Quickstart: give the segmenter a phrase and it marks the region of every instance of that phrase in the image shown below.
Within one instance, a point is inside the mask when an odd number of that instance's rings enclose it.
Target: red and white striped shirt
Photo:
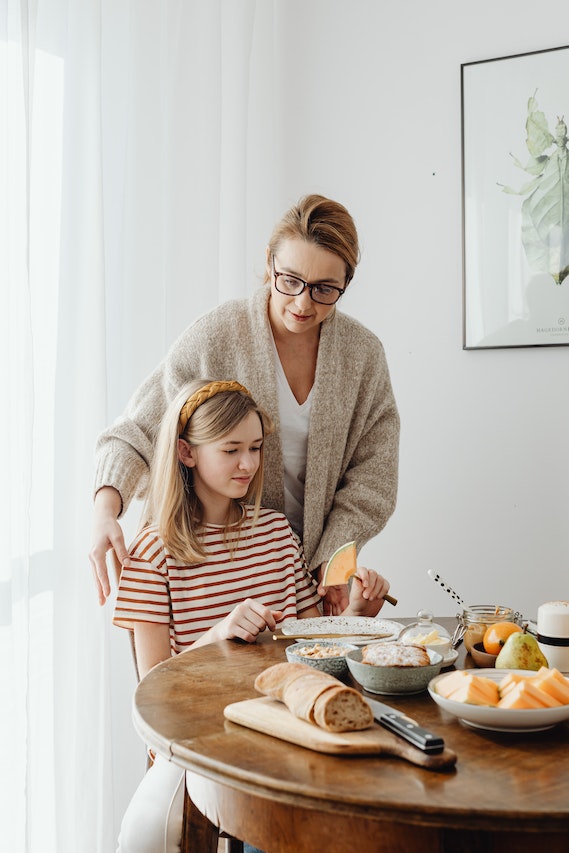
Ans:
[[[271,609],[284,611],[284,618],[295,617],[320,602],[316,583],[308,571],[300,542],[283,514],[270,509],[261,509],[257,522],[253,525],[253,507],[248,506],[232,554],[229,547],[231,528],[224,541],[224,527],[216,525],[206,525],[201,539],[208,557],[202,562],[191,565],[175,560],[168,552],[155,526],[145,528],[134,541],[130,551],[130,566],[123,567],[119,585],[113,621],[116,625],[132,629],[134,622],[169,623],[172,653],[180,653],[247,598],[255,598]]]

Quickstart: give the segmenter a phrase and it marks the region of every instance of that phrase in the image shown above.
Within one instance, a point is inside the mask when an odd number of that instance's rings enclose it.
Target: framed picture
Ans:
[[[461,64],[462,140],[463,263],[463,349],[507,347],[569,345],[569,143],[567,125],[569,118],[569,46]]]

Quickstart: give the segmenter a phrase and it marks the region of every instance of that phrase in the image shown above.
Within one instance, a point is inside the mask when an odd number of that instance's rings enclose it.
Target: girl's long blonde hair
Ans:
[[[199,446],[221,439],[241,422],[250,413],[256,413],[260,419],[263,438],[272,433],[274,428],[271,419],[255,402],[246,390],[229,390],[224,387],[238,384],[203,379],[192,381],[186,385],[168,407],[160,426],[150,474],[150,482],[143,514],[143,526],[155,525],[169,553],[176,559],[193,563],[201,561],[206,555],[199,536],[203,523],[203,507],[192,486],[192,469],[185,466],[178,458],[178,441],[180,437],[193,446]],[[231,525],[232,542],[238,537],[244,515],[243,504],[253,504],[255,521],[259,512],[263,482],[264,450],[262,445],[260,452],[260,464],[243,499],[233,501],[226,520],[225,537],[233,517],[238,514],[238,522]],[[191,413],[187,423],[179,419],[183,408],[186,415],[189,408],[185,405],[192,396],[205,400],[190,408]],[[204,395],[195,394],[201,389],[206,390]]]

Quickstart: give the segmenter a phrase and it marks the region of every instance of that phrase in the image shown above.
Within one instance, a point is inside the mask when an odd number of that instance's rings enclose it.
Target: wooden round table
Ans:
[[[398,758],[383,756],[335,756],[315,752],[241,726],[224,719],[225,705],[258,696],[253,685],[256,675],[266,667],[285,660],[286,641],[275,641],[265,632],[253,646],[229,640],[190,651],[157,666],[140,682],[134,697],[134,724],[147,746],[186,769],[189,794],[199,813],[196,819],[194,849],[200,853],[207,849],[198,825],[201,814],[219,828],[270,853],[312,853],[316,850],[401,853],[426,853],[444,851],[510,853],[535,853],[537,843],[550,853],[569,851],[569,723],[564,723],[546,731],[527,733],[501,733],[469,728],[441,710],[426,693],[414,696],[375,697],[406,712],[421,724],[444,737],[446,745],[458,755],[456,767],[445,771],[428,770]],[[472,666],[462,646],[456,668]],[[454,620],[438,619],[440,623],[454,628]]]

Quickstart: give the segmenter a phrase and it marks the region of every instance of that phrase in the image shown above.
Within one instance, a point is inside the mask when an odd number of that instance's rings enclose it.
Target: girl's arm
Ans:
[[[267,629],[274,631],[283,615],[281,611],[276,611],[264,606],[261,602],[249,598],[238,604],[227,616],[199,637],[185,653],[192,649],[225,639],[237,639],[250,643],[254,643],[259,633]]]
[[[139,675],[141,679],[157,664],[171,657],[169,627],[168,623],[134,622],[134,628],[135,650]]]

